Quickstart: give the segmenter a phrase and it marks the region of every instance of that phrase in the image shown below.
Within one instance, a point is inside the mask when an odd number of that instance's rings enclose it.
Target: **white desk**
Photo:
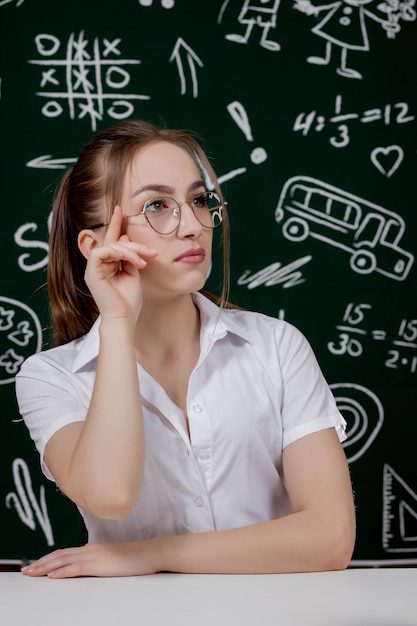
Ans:
[[[46,578],[28,578],[17,572],[0,573],[0,624],[7,626],[259,626],[417,626],[417,568],[398,569],[355,569],[339,572],[279,575],[198,575],[162,574],[140,577],[122,578],[50,580]]]

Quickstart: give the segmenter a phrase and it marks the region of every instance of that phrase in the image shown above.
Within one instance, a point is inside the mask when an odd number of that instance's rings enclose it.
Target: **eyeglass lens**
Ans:
[[[162,234],[168,234],[174,231],[178,226],[180,219],[180,205],[175,199],[168,197],[158,197],[147,202],[144,207],[145,215],[153,229]],[[222,206],[219,196],[213,192],[206,192],[196,196],[188,203],[192,209],[196,218],[202,226],[209,228],[214,228],[222,222]]]

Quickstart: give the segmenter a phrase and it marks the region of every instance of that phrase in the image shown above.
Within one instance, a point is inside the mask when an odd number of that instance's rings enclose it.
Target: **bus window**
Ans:
[[[320,213],[329,214],[329,198],[328,194],[315,190],[311,192],[310,197],[309,204],[309,208]]]
[[[401,236],[403,229],[398,221],[391,219],[387,223],[383,233],[380,240],[392,245],[396,245],[398,240]]]
[[[325,192],[316,190],[311,192],[310,196],[309,207],[312,211],[317,211],[330,217],[339,222],[354,228],[358,222],[361,214],[360,207],[351,201],[348,202],[341,198]]]
[[[297,205],[302,206],[306,206],[306,204],[308,204],[306,200],[307,194],[307,190],[305,186],[299,184],[292,186],[291,193],[291,198]]]
[[[358,215],[360,214],[360,209],[352,203],[348,203],[341,201],[338,199],[333,199],[331,205],[331,216],[347,224],[353,226],[356,224]]]
[[[374,212],[366,216],[362,224],[355,234],[354,240],[356,246],[366,244],[372,247],[378,242],[382,228],[383,228],[385,221],[383,217],[375,214]]]

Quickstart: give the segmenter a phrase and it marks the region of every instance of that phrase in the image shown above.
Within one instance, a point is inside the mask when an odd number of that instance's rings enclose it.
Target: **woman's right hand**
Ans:
[[[57,550],[22,568],[22,573],[30,577],[48,576],[55,579],[91,576],[102,577],[149,575],[159,571],[157,564],[158,546],[165,540],[156,538],[142,541],[117,543],[89,543],[84,546]]]
[[[121,207],[116,206],[102,244],[98,243],[91,248],[85,272],[85,280],[96,303],[102,318],[131,318],[133,324],[135,324],[142,308],[143,300],[140,273],[147,265],[147,260],[156,256],[157,252],[137,242],[133,242],[122,232],[123,216]]]

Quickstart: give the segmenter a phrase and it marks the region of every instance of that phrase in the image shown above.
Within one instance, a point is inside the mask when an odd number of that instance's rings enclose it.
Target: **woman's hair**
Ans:
[[[195,139],[183,131],[163,128],[141,120],[124,121],[100,132],[85,146],[75,165],[66,172],[59,185],[54,196],[51,231],[49,243],[48,290],[52,327],[55,345],[59,345],[80,337],[90,330],[99,313],[94,300],[84,280],[86,260],[78,248],[77,238],[81,231],[103,221],[103,203],[106,208],[105,222],[109,222],[114,209],[120,200],[126,173],[138,151],[144,146],[154,141],[165,141],[184,149],[197,165],[206,186],[212,186],[224,202],[223,196],[213,168],[203,150]],[[221,295],[217,299],[221,307],[226,304],[229,287],[229,222],[227,212],[224,206],[221,241],[223,250],[223,283]]]

